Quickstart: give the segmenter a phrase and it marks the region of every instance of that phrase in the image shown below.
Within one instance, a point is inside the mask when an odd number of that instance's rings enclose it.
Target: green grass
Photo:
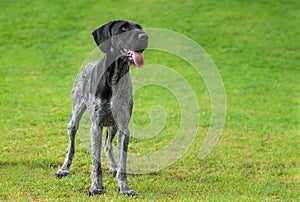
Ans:
[[[300,179],[299,118],[300,34],[299,21],[300,5],[299,1],[223,1],[219,3],[215,1],[143,1],[54,1],[10,1],[0,0],[0,110],[0,200],[16,201],[31,200],[83,201],[90,199],[86,194],[90,185],[91,156],[81,139],[77,138],[75,158],[70,176],[60,180],[55,178],[54,174],[62,163],[67,143],[66,124],[71,108],[71,88],[82,63],[95,46],[90,33],[95,28],[111,20],[118,19],[128,19],[139,23],[145,28],[164,28],[179,32],[193,39],[207,51],[218,68],[224,82],[227,101],[227,113],[225,127],[218,143],[206,159],[198,159],[201,146],[210,122],[210,98],[204,83],[186,63],[175,57],[161,52],[145,51],[145,62],[170,66],[186,79],[196,93],[201,111],[200,128],[192,145],[180,160],[168,167],[159,171],[142,175],[129,175],[129,184],[139,194],[129,200],[178,201],[206,200],[214,201],[298,201]],[[142,89],[135,97],[134,122],[142,126],[150,124],[148,114],[150,107],[161,103],[168,115],[166,125],[160,135],[144,141],[132,137],[129,151],[143,154],[158,150],[171,141],[180,121],[180,114],[177,103],[173,96],[164,89],[150,86]],[[95,196],[90,200],[128,200],[127,196],[118,196],[115,180],[108,172],[106,160],[103,160],[105,194],[100,196]]]

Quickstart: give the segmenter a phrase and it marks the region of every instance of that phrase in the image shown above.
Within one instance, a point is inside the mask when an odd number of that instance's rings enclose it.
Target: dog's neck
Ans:
[[[107,61],[106,63],[107,67],[105,71],[103,77],[104,75],[108,76],[108,78],[107,82],[109,82],[109,85],[113,86],[114,85],[125,75],[129,72],[130,66],[130,65],[124,58],[120,57],[114,61],[109,64],[110,61]]]
[[[114,60],[113,61],[111,57],[108,57],[105,55],[104,59],[100,61],[99,65],[100,69],[104,61],[104,70],[101,70],[97,71],[97,67],[95,69],[94,78],[91,80],[98,81],[97,84],[94,89],[96,90],[91,92],[94,94],[97,98],[97,96],[101,96],[102,98],[107,100],[111,98],[112,88],[119,86],[118,85],[118,84],[121,79],[127,77],[128,75],[130,79],[130,77],[129,73],[130,65],[124,58],[120,57]],[[125,85],[131,85],[131,82]],[[119,84],[120,85],[124,85],[122,81],[121,83],[123,84]],[[99,72],[100,74],[96,73]]]

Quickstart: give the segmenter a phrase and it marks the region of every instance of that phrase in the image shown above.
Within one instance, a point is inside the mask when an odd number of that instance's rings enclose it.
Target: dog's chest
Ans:
[[[129,72],[122,64],[116,63],[117,65],[113,66],[109,66],[107,70],[103,75],[97,87],[95,98],[93,105],[94,105],[95,117],[100,126],[104,126],[102,127],[117,125],[115,120],[121,117],[123,118],[126,117],[129,119],[131,117],[123,114],[131,114],[133,102],[132,101],[132,85]]]
[[[95,112],[96,118],[98,122],[101,126],[111,126],[115,125],[115,123],[112,112],[112,105],[110,101],[108,100],[103,100],[99,98],[96,98],[95,101],[94,105],[95,107]]]
[[[94,103],[95,111],[95,117],[100,126],[104,127],[117,125],[116,124],[116,119],[123,117],[127,117],[129,120],[131,115],[133,105],[132,96],[128,97],[117,97],[113,96],[108,100],[104,100],[99,97],[95,99]]]

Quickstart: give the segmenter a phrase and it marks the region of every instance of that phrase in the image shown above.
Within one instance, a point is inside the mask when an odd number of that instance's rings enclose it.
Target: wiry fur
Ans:
[[[75,150],[75,135],[78,128],[81,117],[85,110],[87,109],[92,122],[91,127],[92,170],[91,176],[92,182],[88,195],[102,194],[103,190],[102,179],[101,158],[102,136],[103,127],[106,127],[106,139],[104,147],[111,171],[117,178],[119,192],[129,195],[135,195],[134,191],[129,189],[126,174],[126,167],[127,153],[130,134],[128,126],[131,116],[133,104],[132,95],[132,86],[129,71],[132,60],[128,57],[121,54],[119,49],[124,48],[141,52],[147,47],[148,37],[139,25],[135,23],[127,21],[113,21],[97,29],[92,33],[95,41],[99,48],[105,53],[105,57],[100,61],[87,64],[80,73],[74,85],[72,93],[72,112],[68,124],[68,129],[69,141],[66,156],[63,165],[55,175],[60,178],[69,174],[71,165]],[[118,163],[115,161],[112,148],[112,140],[118,131]],[[125,32],[122,26],[127,26]]]

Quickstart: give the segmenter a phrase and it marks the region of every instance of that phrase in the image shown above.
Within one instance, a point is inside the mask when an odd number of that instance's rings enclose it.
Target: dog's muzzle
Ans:
[[[142,32],[143,33],[139,33],[136,38],[137,38],[136,41],[135,45],[131,48],[122,48],[120,51],[122,55],[127,57],[129,61],[137,67],[140,68],[144,66],[144,59],[142,53],[147,47],[148,43],[148,36],[146,33]]]
[[[128,57],[129,61],[134,63],[136,67],[140,68],[144,66],[144,60],[143,56],[141,52],[134,51],[124,48],[121,51],[122,55]]]

